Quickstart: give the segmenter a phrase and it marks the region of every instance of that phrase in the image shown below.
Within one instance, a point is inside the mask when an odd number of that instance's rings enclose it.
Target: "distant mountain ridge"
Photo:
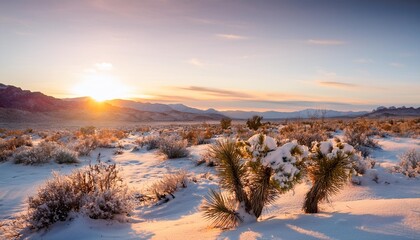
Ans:
[[[206,110],[202,110],[195,108],[190,107],[183,104],[171,104],[149,103],[140,102],[128,100],[111,100],[106,102],[115,106],[132,108],[140,110],[145,110],[153,112],[166,112],[175,110],[175,111],[198,114],[221,115],[234,119],[242,120],[247,119],[255,115],[263,116],[263,118],[267,120],[272,119],[301,118],[324,117],[328,118],[333,117],[355,117],[363,115],[369,113],[366,111],[358,111],[360,112],[346,111],[346,112],[330,110],[308,109],[299,111],[291,112],[265,111],[267,112],[247,111],[242,111],[238,110],[234,111],[218,111],[212,108]]]
[[[312,109],[308,109],[292,112],[267,111],[263,112],[251,111],[218,111],[212,108],[205,110],[198,109],[181,104],[171,104],[153,103],[116,99],[98,103],[89,97],[85,97],[65,99],[60,99],[48,96],[40,92],[33,92],[13,86],[0,84],[0,121],[5,122],[9,122],[44,121],[49,119],[53,119],[58,121],[65,120],[100,120],[105,119],[111,121],[127,121],[131,122],[144,121],[204,121],[219,120],[227,117],[233,119],[242,120],[247,119],[255,115],[262,116],[265,120],[288,119],[305,118],[360,117],[420,116],[420,108],[407,108],[403,107],[399,108],[391,107],[390,108],[380,107],[372,112],[362,111],[341,111]]]
[[[306,118],[319,118],[323,117],[327,118],[338,117],[355,117],[360,116],[367,113],[366,111],[361,111],[357,112],[349,111],[344,112],[340,111],[329,110],[309,109],[299,111],[291,112],[281,112],[273,111],[259,112],[235,111],[223,111],[222,113],[227,116],[232,118],[243,119],[247,119],[255,115],[263,116],[264,119],[285,119]]]
[[[115,106],[107,102],[99,103],[90,98],[86,97],[70,99],[60,99],[45,95],[39,92],[33,92],[9,85],[0,84],[0,122],[26,122],[49,121],[77,120],[90,121],[97,121],[101,120],[108,121],[125,121],[130,122],[153,121],[202,121],[219,120],[225,116],[217,114],[201,114],[182,112],[174,110],[157,112],[158,111],[143,111],[131,107],[119,106]]]
[[[408,107],[408,108],[404,106],[398,108],[393,106],[388,108],[386,107],[380,106],[382,107],[379,107],[373,111],[362,116],[367,117],[397,117],[401,116],[412,117],[416,117],[420,116],[420,107],[416,108],[412,107]]]
[[[43,94],[39,92],[32,92],[28,90],[23,90],[17,87],[8,85],[0,84],[0,107],[5,108],[10,108],[33,112],[43,112],[67,109],[70,105],[62,100],[51,97]]]

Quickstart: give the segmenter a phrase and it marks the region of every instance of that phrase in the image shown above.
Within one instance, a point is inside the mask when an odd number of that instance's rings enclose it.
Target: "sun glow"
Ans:
[[[114,99],[123,99],[128,97],[128,88],[125,86],[114,77],[106,75],[98,74],[92,74],[88,76],[73,89],[73,91],[76,95],[83,96],[87,96],[91,97],[95,100],[100,102],[102,101]]]

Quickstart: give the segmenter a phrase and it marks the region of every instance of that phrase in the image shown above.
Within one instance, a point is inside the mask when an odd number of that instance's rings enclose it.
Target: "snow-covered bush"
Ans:
[[[48,163],[53,159],[60,164],[64,163],[69,164],[78,162],[77,152],[70,150],[65,147],[53,142],[43,141],[36,146],[32,147],[22,148],[14,154],[14,163],[19,164],[31,165]]]
[[[92,151],[99,147],[100,148],[113,148],[117,147],[118,140],[127,136],[128,135],[126,132],[119,130],[106,129],[96,130],[96,128],[91,126],[92,127],[88,127],[82,128],[77,132],[75,134],[76,140],[70,143],[69,148],[77,152],[81,156],[88,156],[90,153]]]
[[[13,160],[15,164],[20,164],[31,165],[47,163],[50,161],[51,156],[48,155],[44,152],[43,152],[41,148],[35,148],[25,147],[27,148],[22,148],[13,155]]]
[[[158,135],[148,135],[150,136],[142,137],[136,140],[136,142],[140,147],[144,147],[145,146],[147,150],[151,150],[159,148],[160,138]]]
[[[158,202],[166,202],[170,200],[170,197],[175,198],[174,194],[178,189],[187,187],[188,180],[187,176],[187,172],[183,170],[173,173],[164,175],[161,180],[159,180],[152,184],[148,191],[150,198]]]
[[[78,139],[70,144],[69,147],[72,150],[78,152],[79,156],[89,156],[91,152],[92,151],[98,147],[98,143],[96,138],[92,137],[87,137],[79,139]]]
[[[0,139],[0,162],[5,161],[9,158],[8,157],[12,156],[15,149],[11,148],[9,148],[7,141],[1,138]]]
[[[28,201],[29,205],[27,220],[31,228],[38,229],[45,228],[58,221],[62,221],[66,220],[71,212],[76,212],[81,211],[92,218],[96,218],[110,219],[117,215],[127,214],[133,209],[132,198],[115,165],[108,165],[103,163],[99,163],[75,171],[69,175],[62,175],[54,173],[53,178],[47,181],[45,185],[40,188],[35,196],[30,197]]]
[[[64,147],[58,147],[53,153],[53,157],[55,161],[56,162],[60,164],[68,164],[77,163],[79,162],[78,157],[78,153]]]
[[[189,152],[187,149],[187,144],[188,144],[186,140],[180,140],[175,137],[168,137],[161,139],[161,140],[159,144],[159,151],[163,154],[169,159],[181,158],[184,157],[188,156]]]
[[[38,189],[37,195],[28,198],[28,221],[31,227],[31,228],[40,229],[45,228],[58,221],[65,221],[72,210],[77,211],[80,206],[81,196],[74,187],[71,180],[68,176],[59,175],[58,173],[54,173],[52,179],[47,181],[44,186]]]
[[[245,142],[239,142],[231,140],[218,141],[211,149],[214,158],[218,159],[219,163],[217,170],[220,185],[224,192],[216,191],[212,190],[202,205],[202,209],[206,218],[211,221],[214,226],[227,228],[235,226],[242,222],[255,221],[261,215],[263,208],[281,194],[292,188],[301,178],[301,169],[304,159],[308,155],[307,147],[298,145],[296,141],[288,143],[278,147],[275,139],[261,134],[256,134]]]
[[[398,166],[395,169],[396,171],[401,173],[411,178],[415,177],[420,176],[420,151],[415,149],[410,149],[399,157],[400,161]]]
[[[7,140],[0,138],[0,162],[5,161],[10,157],[11,157],[16,150],[17,149],[24,146],[29,147],[33,145],[30,136],[26,135],[20,135],[20,136],[7,139]]]
[[[22,239],[22,232],[23,230],[28,228],[27,215],[25,214],[18,214],[11,218],[0,221],[0,239]]]
[[[14,163],[19,164],[31,165],[36,164],[40,164],[47,163],[54,157],[54,153],[57,148],[59,148],[58,144],[54,142],[50,142],[44,141],[35,146],[36,147],[29,147],[21,149],[14,154]]]
[[[200,165],[204,163],[209,167],[213,167],[219,165],[218,159],[214,158],[214,157],[210,152],[206,151],[201,155],[201,159],[197,162],[197,165]]]
[[[363,157],[366,157],[370,155],[372,147],[373,148],[378,148],[379,146],[377,142],[372,139],[371,134],[372,136],[372,131],[369,126],[369,123],[362,121],[361,122],[357,122],[352,124],[345,128],[344,135],[344,141],[353,146],[356,150],[360,151]]]
[[[118,188],[111,188],[107,190],[101,191],[95,191],[85,197],[83,201],[83,207],[82,205],[83,212],[93,219],[113,219],[117,215],[126,214],[132,211],[133,206],[131,201],[131,197],[126,186]]]

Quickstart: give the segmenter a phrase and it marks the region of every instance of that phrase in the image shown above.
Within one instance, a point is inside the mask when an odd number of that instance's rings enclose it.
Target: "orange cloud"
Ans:
[[[353,88],[358,87],[358,85],[350,83],[341,82],[331,81],[319,81],[318,84],[322,86],[330,87],[341,88]]]

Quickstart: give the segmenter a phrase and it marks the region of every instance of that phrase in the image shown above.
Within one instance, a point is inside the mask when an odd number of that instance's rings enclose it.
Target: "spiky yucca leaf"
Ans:
[[[248,211],[249,209],[249,203],[245,191],[244,192],[243,180],[246,174],[246,170],[244,164],[241,159],[241,155],[235,141],[229,140],[224,141],[219,141],[211,147],[210,152],[214,158],[219,160],[218,172],[220,184],[223,188],[232,192],[235,193],[235,196],[238,202],[245,202]]]
[[[251,175],[250,184],[250,201],[253,212],[257,218],[261,215],[263,208],[268,204],[272,203],[278,195],[279,193],[276,182],[273,180],[271,178],[273,171],[271,168],[263,166],[257,162],[250,162],[249,166],[252,170],[254,174]]]
[[[205,201],[201,207],[204,213],[204,217],[209,220],[212,221],[212,225],[216,227],[227,228],[231,228],[238,225],[241,221],[241,220],[237,213],[234,211],[233,200],[228,198],[227,196],[219,191],[214,191],[216,190],[211,189],[209,195],[205,200]]]
[[[318,213],[318,203],[322,201],[328,200],[329,197],[339,192],[339,191],[347,181],[349,177],[350,166],[349,165],[349,157],[342,152],[338,152],[335,157],[329,158],[323,155],[317,155],[322,157],[315,160],[313,164],[309,166],[307,170],[309,177],[313,183],[312,187],[305,197],[304,208],[305,213]]]

